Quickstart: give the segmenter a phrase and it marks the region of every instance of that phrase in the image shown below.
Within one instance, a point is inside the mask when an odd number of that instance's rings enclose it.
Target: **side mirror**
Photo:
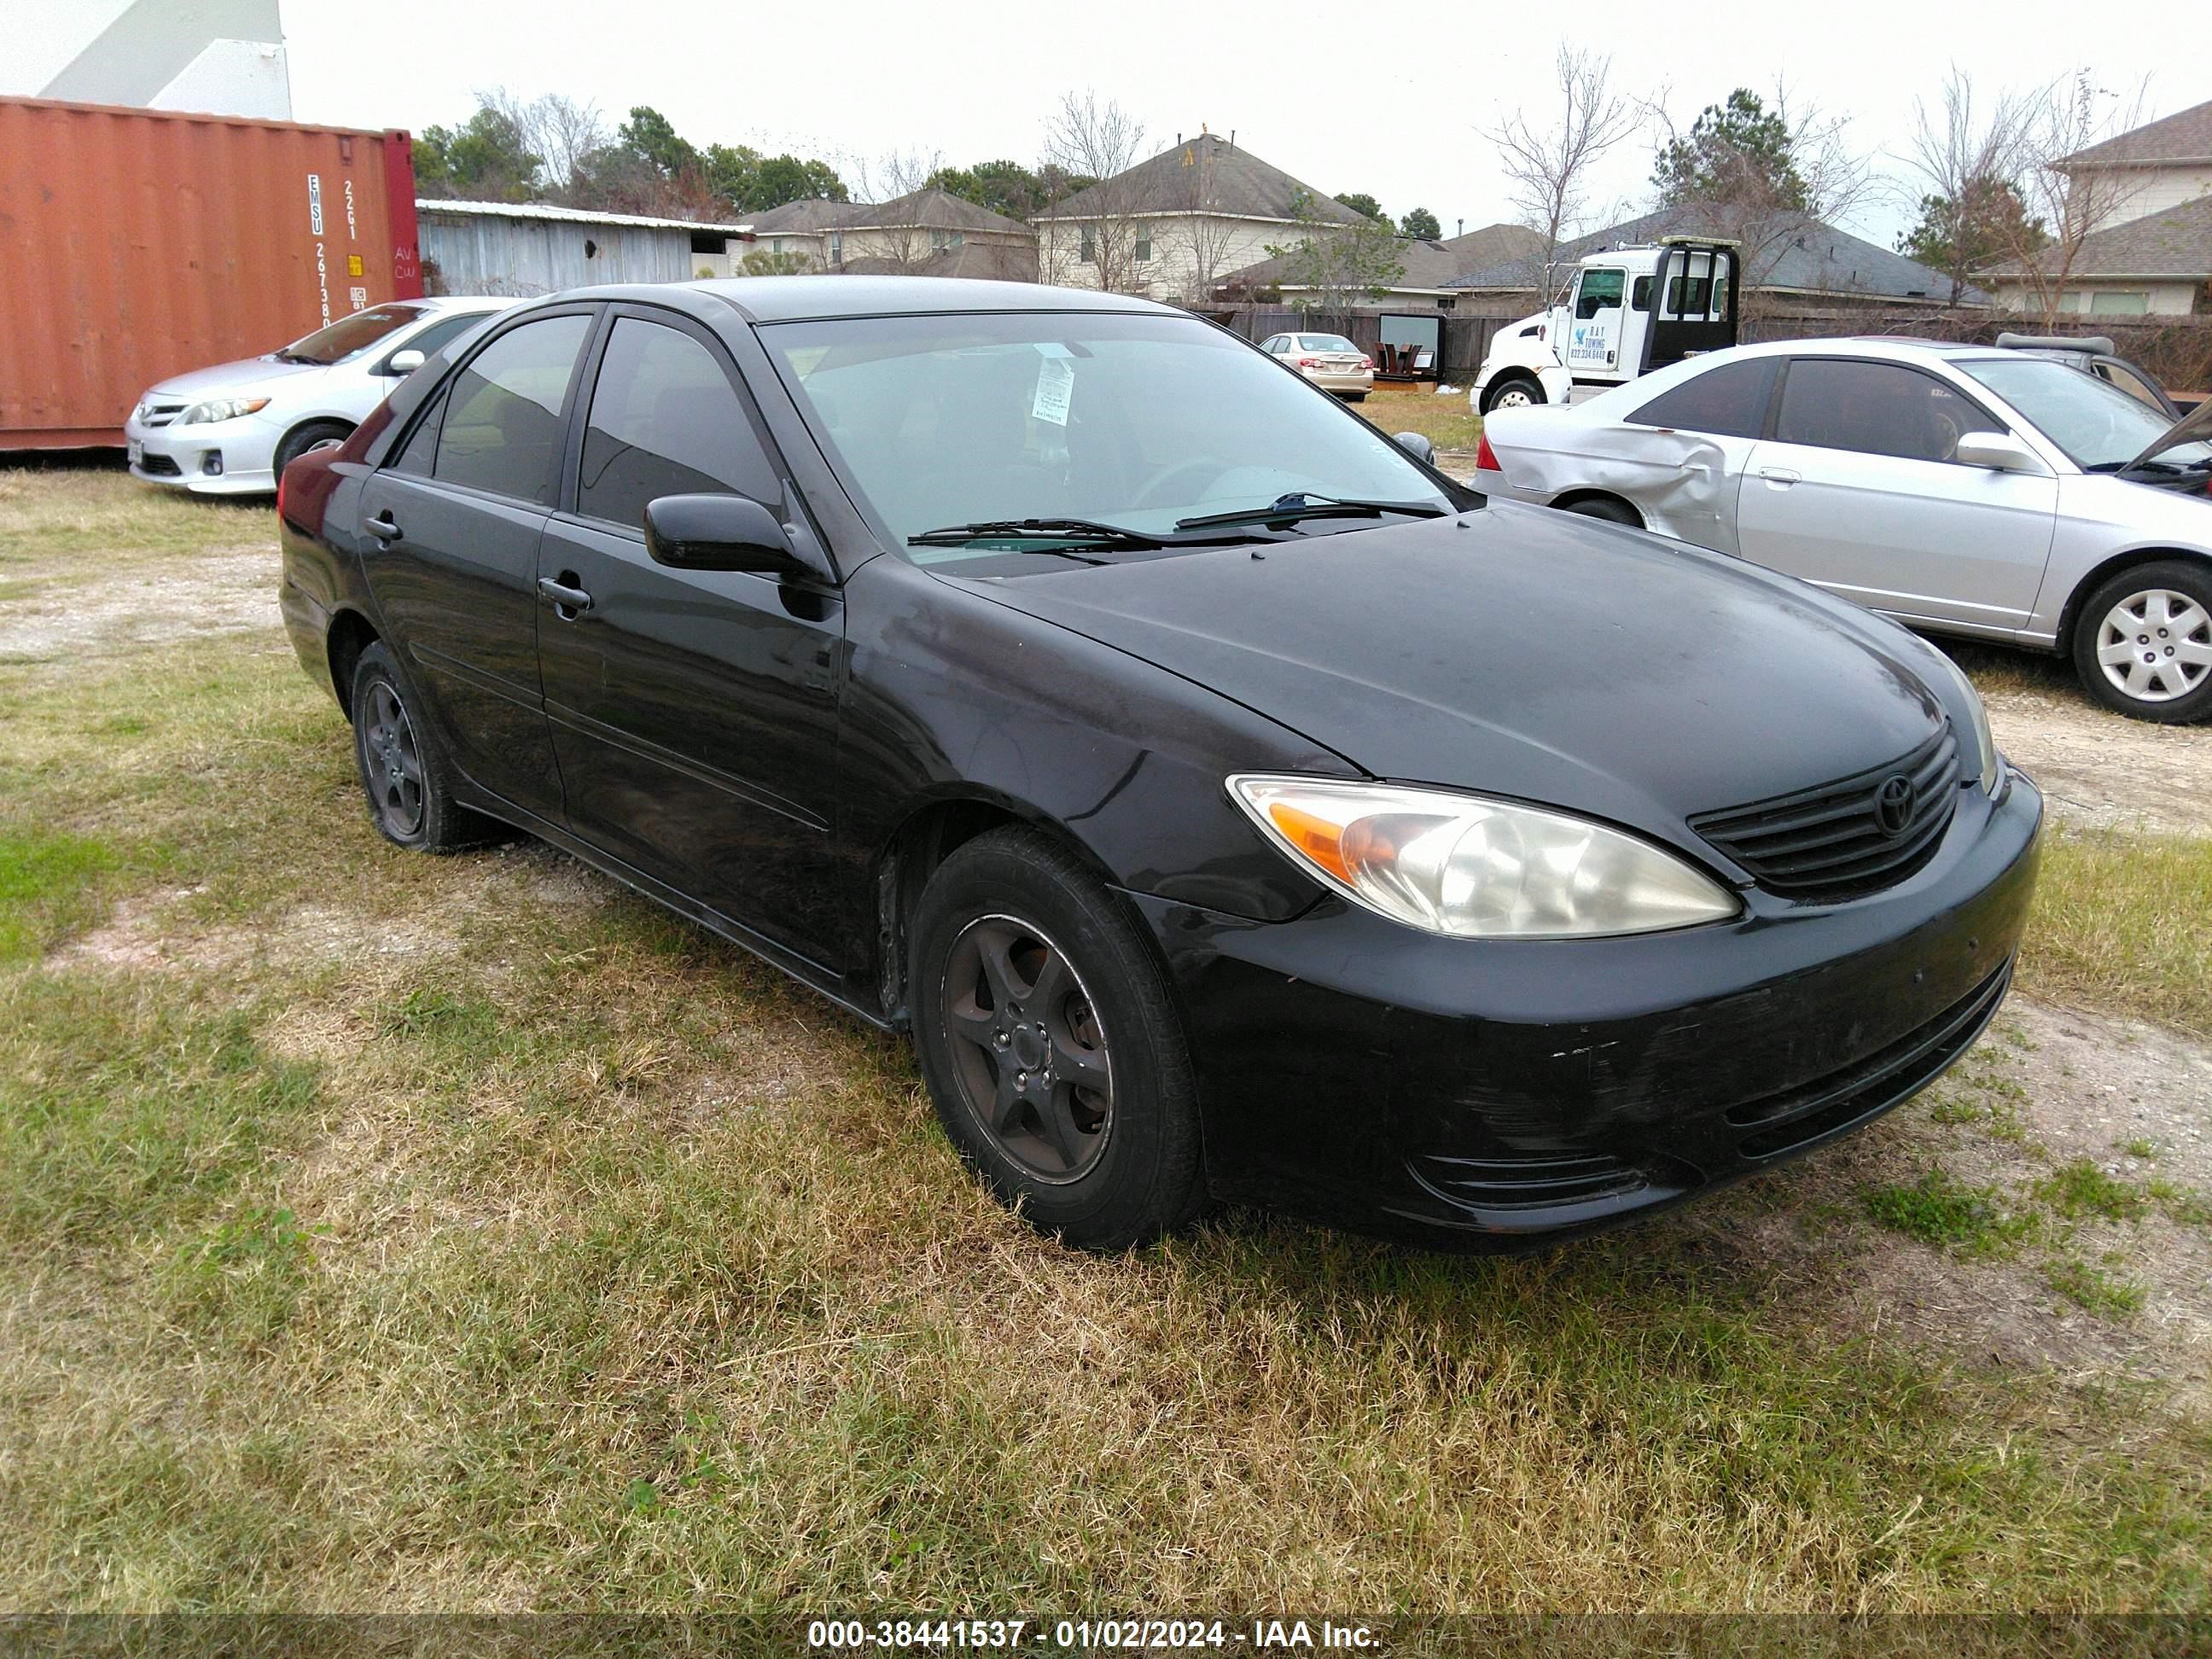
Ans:
[[[1964,434],[1957,441],[1954,457],[1959,464],[2002,471],[2043,474],[2049,471],[2042,461],[2023,441],[2009,433],[1984,431]]]
[[[1395,434],[1393,441],[1414,458],[1426,465],[1433,465],[1435,459],[1434,447],[1431,440],[1422,434],[1410,431]]]
[[[655,562],[677,568],[703,571],[743,571],[783,576],[811,573],[807,564],[795,554],[782,524],[769,507],[744,496],[695,493],[660,497],[647,503],[644,521],[648,553]]]
[[[386,362],[384,373],[394,376],[405,376],[421,367],[426,360],[424,352],[410,348],[396,352]]]

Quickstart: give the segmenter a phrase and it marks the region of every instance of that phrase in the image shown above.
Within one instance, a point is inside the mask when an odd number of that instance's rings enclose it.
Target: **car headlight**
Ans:
[[[1634,836],[1587,819],[1502,800],[1441,791],[1290,776],[1243,775],[1226,780],[1231,794],[1276,846],[1335,891],[1390,919],[1428,933],[1461,938],[1543,939],[1629,934],[1678,928],[1732,918],[1741,910],[1734,895],[1682,860]]]
[[[2002,775],[2002,761],[1994,740],[1983,698],[1965,673],[1947,654],[1931,647],[1955,684],[1969,711],[1972,734],[1975,744],[1979,781],[1985,793],[1995,794]]]
[[[257,412],[266,406],[270,400],[265,398],[212,398],[189,406],[175,419],[174,425],[187,425],[219,422]]]

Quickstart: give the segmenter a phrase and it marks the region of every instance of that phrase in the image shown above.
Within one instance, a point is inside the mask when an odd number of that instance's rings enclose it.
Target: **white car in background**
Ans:
[[[1363,401],[1373,387],[1373,361],[1349,339],[1337,333],[1291,332],[1273,336],[1260,343],[1260,349],[1292,368],[1314,384],[1351,402]]]
[[[519,301],[507,298],[451,296],[390,302],[352,313],[268,356],[219,365],[167,379],[145,392],[124,424],[130,470],[144,482],[206,494],[242,495],[273,492],[285,465],[319,442],[346,436],[411,369],[487,318]]]
[[[1474,483],[1491,495],[1635,526],[1782,571],[1920,629],[2070,654],[2086,689],[2112,709],[2142,719],[2177,723],[2212,716],[2212,400],[2178,423],[2117,387],[2057,360],[1991,348],[1864,337],[1743,346],[1687,360],[1578,404],[1495,410],[1486,420]]]

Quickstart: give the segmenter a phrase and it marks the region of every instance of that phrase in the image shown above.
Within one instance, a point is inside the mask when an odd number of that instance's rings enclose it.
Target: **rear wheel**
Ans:
[[[1560,510],[1637,528],[1642,528],[1641,518],[1632,507],[1616,499],[1607,497],[1585,497],[1564,506]]]
[[[997,1194],[1041,1230],[1082,1249],[1119,1251],[1156,1239],[1195,1216],[1204,1200],[1194,1074],[1167,982],[1135,923],[1079,859],[1036,831],[1011,828],[982,836],[958,848],[933,876],[915,915],[912,1005],[921,1066],[948,1138]]]
[[[1494,381],[1485,392],[1480,412],[1486,415],[1496,410],[1540,405],[1547,401],[1542,387],[1534,378],[1524,375],[1510,375]]]
[[[373,821],[386,838],[405,848],[436,852],[454,850],[487,840],[494,830],[489,821],[460,805],[452,795],[450,764],[436,734],[402,679],[390,651],[380,641],[366,647],[356,663],[350,705],[355,727],[356,761]]]
[[[2089,693],[2106,706],[2133,717],[2163,723],[2186,723],[2212,715],[2212,568],[2178,559],[2133,567],[2099,586],[2081,606],[2072,643],[2076,671]]]

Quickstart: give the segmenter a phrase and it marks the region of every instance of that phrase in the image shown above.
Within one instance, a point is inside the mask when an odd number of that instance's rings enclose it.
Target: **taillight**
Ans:
[[[1363,356],[1359,367],[1364,371],[1371,371],[1373,365],[1371,359]]]
[[[1480,438],[1475,465],[1477,470],[1498,471],[1503,472],[1486,434]]]
[[[1316,368],[1321,366],[1318,359],[1309,357],[1302,357],[1296,360],[1296,365],[1303,368]]]

